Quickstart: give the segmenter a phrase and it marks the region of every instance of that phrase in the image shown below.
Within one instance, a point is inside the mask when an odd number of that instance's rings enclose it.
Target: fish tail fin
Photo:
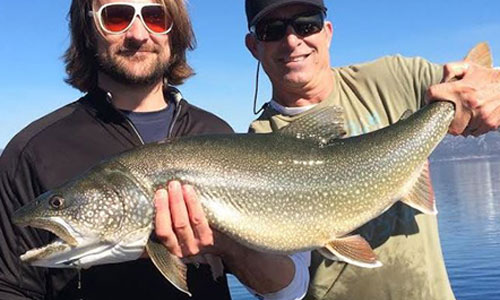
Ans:
[[[493,66],[493,60],[490,48],[487,42],[480,42],[482,43],[478,43],[475,47],[470,50],[464,60],[473,62],[488,68],[492,68]]]
[[[335,239],[327,243],[324,248],[318,249],[318,252],[330,260],[340,260],[360,267],[369,268],[373,268],[382,266],[382,263],[378,261],[376,255],[367,241],[359,235],[349,236]]]
[[[423,165],[421,173],[409,192],[400,200],[405,204],[418,210],[426,214],[435,215],[437,214],[437,210],[436,206],[435,197],[431,182],[429,166],[429,162],[427,160]]]
[[[186,294],[191,297],[192,295],[189,291],[187,284],[187,267],[181,260],[181,259],[170,253],[162,244],[155,240],[150,239],[146,245],[146,249],[149,256],[154,264],[166,279],[171,283],[178,289]]]

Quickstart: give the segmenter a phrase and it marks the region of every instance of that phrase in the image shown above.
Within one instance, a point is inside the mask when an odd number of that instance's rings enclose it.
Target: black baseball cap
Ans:
[[[305,4],[315,6],[322,10],[326,12],[327,9],[324,4],[323,0],[245,0],[245,7],[246,11],[248,26],[249,28],[257,23],[264,16],[271,11],[279,7],[284,5],[295,4]]]

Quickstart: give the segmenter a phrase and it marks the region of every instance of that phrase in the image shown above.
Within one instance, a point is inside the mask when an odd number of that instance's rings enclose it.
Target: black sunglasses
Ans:
[[[287,29],[290,24],[294,28],[295,33],[302,37],[306,37],[321,31],[324,25],[325,14],[321,11],[315,11],[313,12],[308,12],[299,14],[288,19],[278,19],[272,18],[263,20],[252,26],[249,30],[256,36],[258,40],[266,42],[277,41],[283,38],[286,34]]]

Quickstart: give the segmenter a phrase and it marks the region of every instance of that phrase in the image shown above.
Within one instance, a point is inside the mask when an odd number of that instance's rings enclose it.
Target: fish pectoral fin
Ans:
[[[337,139],[343,137],[346,133],[344,126],[343,109],[338,106],[329,106],[310,113],[307,113],[302,117],[289,124],[289,125],[277,131],[277,134],[281,134],[291,136],[300,139],[310,140],[316,143],[320,146],[324,146]]]
[[[329,242],[319,252],[324,255],[327,253],[326,258],[340,260],[360,267],[369,268],[373,268],[382,266],[382,263],[378,261],[376,255],[367,241],[359,235],[353,235],[342,238],[339,238]]]
[[[429,167],[429,163],[430,162],[426,161],[423,166],[419,177],[414,184],[411,189],[401,200],[405,204],[418,210],[426,214],[435,215],[437,214],[437,210],[436,206],[435,197],[431,182]]]
[[[146,249],[149,256],[154,264],[167,280],[171,283],[178,289],[191,297],[192,295],[189,291],[187,284],[187,267],[181,260],[181,259],[170,253],[162,244],[155,240],[150,239],[146,245]]]

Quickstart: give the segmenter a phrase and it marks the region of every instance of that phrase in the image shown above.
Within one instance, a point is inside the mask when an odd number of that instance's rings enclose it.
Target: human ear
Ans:
[[[258,43],[254,35],[250,33],[247,33],[245,37],[245,44],[248,50],[251,52],[252,56],[258,60],[259,60],[259,58],[257,52],[257,43]]]
[[[325,29],[324,27],[327,37],[328,48],[330,48],[331,43],[333,35],[334,30],[333,27],[332,23],[330,21],[326,21],[325,24]]]

